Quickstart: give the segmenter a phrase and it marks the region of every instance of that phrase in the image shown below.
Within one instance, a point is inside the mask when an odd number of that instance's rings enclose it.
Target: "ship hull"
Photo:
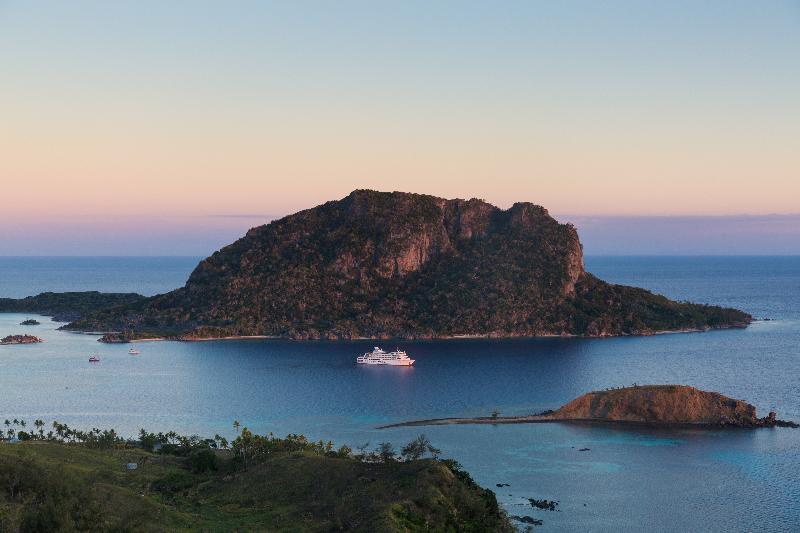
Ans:
[[[412,366],[415,360],[409,360],[405,361],[401,360],[399,361],[357,361],[358,364],[368,365],[383,366]]]
[[[356,358],[357,364],[374,365],[401,366],[412,366],[415,360],[409,358],[405,352],[398,349],[392,352],[384,352],[380,347],[375,347],[372,352],[368,352]]]

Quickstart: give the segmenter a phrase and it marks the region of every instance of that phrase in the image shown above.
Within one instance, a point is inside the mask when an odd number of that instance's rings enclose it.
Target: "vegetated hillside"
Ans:
[[[34,313],[49,316],[58,321],[67,321],[76,320],[88,313],[117,306],[127,305],[143,301],[147,297],[134,293],[102,293],[95,291],[88,291],[84,292],[66,292],[60,293],[46,292],[20,299],[8,298],[0,298],[0,312],[11,312]]]
[[[157,334],[182,336],[186,338],[237,335],[264,335],[297,338],[423,338],[468,335],[504,336],[645,334],[665,330],[744,326],[752,317],[734,309],[674,302],[643,290],[606,284],[584,271],[582,248],[573,225],[557,223],[543,207],[521,202],[504,211],[480,200],[449,200],[418,194],[356,191],[340,201],[333,201],[250,230],[244,237],[200,262],[183,288],[122,308],[95,313],[69,326],[73,329],[123,331],[127,337]]]
[[[766,421],[756,417],[756,407],[741,400],[732,399],[716,392],[703,391],[690,386],[674,385],[647,385],[592,392],[583,395],[565,405],[550,415],[557,419],[582,420],[596,420],[626,422],[678,424],[721,425],[748,427],[763,425]]]
[[[431,531],[514,532],[491,491],[480,488],[462,471],[449,462],[427,459],[370,463],[347,457],[337,457],[337,452],[322,454],[308,451],[276,452],[244,469],[228,451],[197,448],[187,456],[159,455],[120,445],[105,449],[79,444],[67,444],[39,441],[5,444],[0,441],[0,531],[309,531]],[[127,463],[136,463],[136,470],[126,470]]]

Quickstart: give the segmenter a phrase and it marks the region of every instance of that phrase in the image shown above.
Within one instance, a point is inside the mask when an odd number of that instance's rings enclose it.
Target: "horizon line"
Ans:
[[[800,257],[800,253],[776,254],[772,254],[756,253],[752,254],[734,253],[718,253],[712,254],[690,253],[678,253],[674,254],[656,253],[590,253],[584,254],[584,258],[591,257],[673,257],[677,258],[681,257],[692,258],[725,258],[748,257]],[[72,254],[66,255],[51,254],[47,255],[41,254],[19,255],[6,255],[0,254],[0,259],[21,259],[38,258],[42,259],[51,258],[94,258],[98,259],[109,258],[187,258],[199,258],[204,259],[212,255],[165,255],[161,254],[157,255],[142,254],[126,255],[76,255]]]

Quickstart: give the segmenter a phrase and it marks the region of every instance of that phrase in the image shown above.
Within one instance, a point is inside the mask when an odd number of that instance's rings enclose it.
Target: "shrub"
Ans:
[[[198,448],[191,451],[188,457],[188,464],[192,471],[198,473],[204,473],[208,471],[217,471],[217,456],[215,452],[209,448]]]
[[[166,475],[152,482],[151,487],[152,490],[168,495],[174,493],[187,489],[195,484],[195,478],[187,472],[182,470],[176,470],[170,472]]]

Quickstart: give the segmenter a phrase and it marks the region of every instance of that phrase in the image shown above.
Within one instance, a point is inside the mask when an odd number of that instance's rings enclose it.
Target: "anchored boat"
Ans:
[[[357,358],[357,363],[361,364],[376,365],[409,366],[414,364],[415,360],[409,358],[405,351],[397,350],[390,352],[386,352],[378,347],[374,347],[373,351],[365,353]]]

